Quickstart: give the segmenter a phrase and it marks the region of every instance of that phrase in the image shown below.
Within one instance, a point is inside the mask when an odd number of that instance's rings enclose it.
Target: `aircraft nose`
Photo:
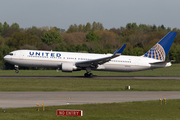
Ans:
[[[7,54],[5,57],[4,55],[4,59],[6,62],[8,58]]]

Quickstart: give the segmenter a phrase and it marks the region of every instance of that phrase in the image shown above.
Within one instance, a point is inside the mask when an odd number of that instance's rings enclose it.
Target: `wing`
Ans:
[[[126,46],[126,44],[125,44],[119,49],[115,51],[117,52],[114,52],[112,56],[110,56],[102,58],[92,60],[79,62],[78,62],[74,64],[78,67],[85,68],[90,67],[91,68],[95,68],[99,65],[103,64],[110,61],[112,59],[116,57],[120,56]]]

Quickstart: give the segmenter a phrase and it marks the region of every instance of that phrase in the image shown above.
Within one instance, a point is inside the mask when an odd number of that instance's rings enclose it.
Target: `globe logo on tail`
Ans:
[[[152,47],[147,53],[142,56],[144,57],[153,58],[159,60],[163,60],[164,61],[166,56],[165,55],[165,51],[163,47],[159,44],[158,43]]]

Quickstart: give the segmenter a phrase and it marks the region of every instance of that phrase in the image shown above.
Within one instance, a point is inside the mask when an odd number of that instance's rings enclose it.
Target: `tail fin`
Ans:
[[[160,60],[164,61],[167,55],[174,40],[176,36],[177,32],[174,32],[172,31],[170,32],[155,45],[146,53],[143,55],[143,57],[152,58],[159,60]]]

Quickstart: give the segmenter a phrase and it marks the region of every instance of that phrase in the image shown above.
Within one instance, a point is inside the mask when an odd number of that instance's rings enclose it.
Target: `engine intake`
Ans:
[[[73,65],[75,64],[71,63],[62,63],[62,72],[72,72],[73,70]]]

